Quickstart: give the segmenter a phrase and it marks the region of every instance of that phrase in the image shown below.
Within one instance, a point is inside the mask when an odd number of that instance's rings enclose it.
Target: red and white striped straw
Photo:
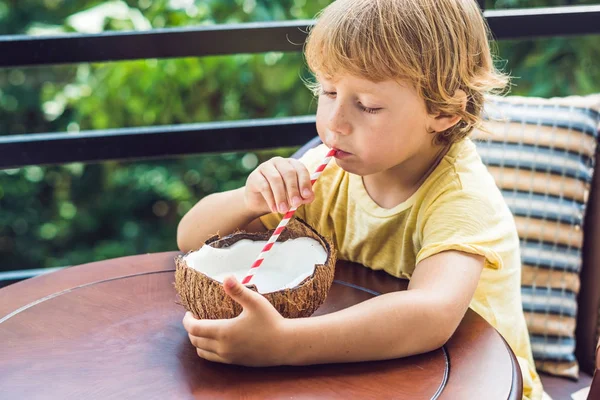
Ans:
[[[259,266],[261,265],[269,251],[272,247],[291,219],[298,207],[292,207],[284,216],[272,235],[251,267],[246,277],[243,279],[242,284],[248,284],[257,271]],[[322,163],[311,176],[311,185],[313,185],[326,167],[333,156],[335,155],[336,151],[332,149],[327,154]]]

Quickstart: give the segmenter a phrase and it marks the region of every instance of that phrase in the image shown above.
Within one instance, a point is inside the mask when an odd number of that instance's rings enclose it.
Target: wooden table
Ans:
[[[184,310],[177,302],[174,287],[174,257],[180,253],[172,252],[127,257],[73,267],[14,284],[0,290],[0,398],[5,399],[212,399],[222,398],[297,399],[336,398],[474,399],[521,399],[522,387],[521,375],[515,357],[499,334],[477,314],[469,310],[458,329],[445,347],[427,354],[389,361],[297,367],[251,368],[211,363],[198,358],[182,326]],[[406,282],[347,262],[338,262],[336,269],[336,277],[328,298],[317,314],[329,313],[352,305],[382,293],[406,289]]]

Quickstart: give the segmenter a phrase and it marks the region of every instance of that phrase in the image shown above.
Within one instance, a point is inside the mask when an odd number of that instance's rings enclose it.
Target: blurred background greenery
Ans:
[[[120,256],[176,249],[176,229],[179,219],[204,195],[243,186],[248,173],[259,163],[275,155],[289,155],[295,149],[281,149],[276,151],[207,155],[148,161],[36,166],[0,171],[0,271],[66,266]],[[0,69],[0,135],[97,129],[313,114],[315,110],[315,101],[300,79],[307,74],[300,52],[73,65],[44,67]],[[93,33],[112,30],[138,30],[178,26],[313,18],[331,0],[78,0],[0,0],[0,34],[47,34],[69,32]],[[498,43],[499,66],[514,76],[512,94],[546,97],[600,92],[600,66],[592,61],[600,59],[600,48],[597,36],[504,41]],[[592,4],[597,1],[537,0],[487,0],[487,9]]]

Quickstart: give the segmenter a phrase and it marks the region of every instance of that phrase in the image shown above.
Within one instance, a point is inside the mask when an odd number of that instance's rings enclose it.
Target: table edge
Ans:
[[[144,258],[163,258],[174,262],[175,257],[184,253],[177,251],[129,256],[83,264],[56,271],[40,276],[19,282],[0,289],[0,300],[10,299],[12,294],[16,295],[15,301],[21,301],[20,305],[12,304],[8,307],[11,302],[1,302],[3,309],[12,308],[11,312],[4,314],[0,308],[0,323],[21,312],[35,305],[64,293],[78,288],[112,280],[155,273],[174,272],[176,268],[162,269],[155,269],[142,272],[132,273],[123,272],[129,268],[116,268],[121,265],[135,266],[143,264]],[[511,375],[511,386],[508,399],[520,400],[522,396],[522,378],[520,369],[516,356],[500,333],[482,317],[469,307],[466,314],[471,313],[483,321],[487,329],[492,329],[495,336],[501,339],[508,353],[512,368]],[[432,398],[435,399],[442,395],[452,377],[448,370],[452,368],[449,354],[454,345],[450,339],[442,348],[446,361],[446,369],[440,391]],[[55,283],[55,287],[49,287],[47,292],[34,298],[30,295],[23,295],[23,289],[33,284],[39,288],[43,288],[44,281],[51,281]],[[384,293],[349,282],[337,279],[335,281],[375,295],[380,295]],[[111,264],[114,268],[104,268]],[[90,277],[94,280],[85,279]]]

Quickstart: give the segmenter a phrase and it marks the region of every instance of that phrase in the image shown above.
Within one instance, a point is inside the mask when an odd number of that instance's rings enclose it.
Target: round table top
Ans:
[[[380,398],[441,399],[481,398],[492,399],[520,399],[522,390],[521,374],[513,354],[497,331],[470,309],[451,339],[443,348],[426,354],[386,361],[289,367],[251,368],[213,363],[198,358],[181,323],[185,310],[178,304],[174,285],[174,257],[181,253],[169,252],[120,258],[73,267],[17,283],[0,290],[0,341],[3,347],[0,362],[0,387],[5,398],[124,398],[128,399],[167,398],[322,398]],[[335,279],[326,301],[314,315],[324,314],[345,308],[380,294],[406,289],[407,283],[379,271],[373,271],[356,264],[340,261],[336,266]]]

